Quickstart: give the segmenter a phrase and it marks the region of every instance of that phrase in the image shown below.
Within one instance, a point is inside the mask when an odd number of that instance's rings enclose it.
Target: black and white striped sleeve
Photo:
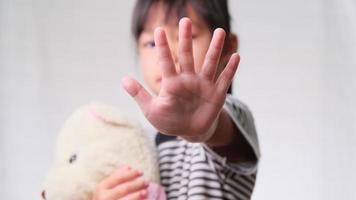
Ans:
[[[231,95],[228,95],[224,104],[224,108],[229,115],[233,121],[235,125],[246,140],[252,149],[255,156],[257,160],[249,162],[241,163],[237,164],[235,163],[231,163],[227,162],[226,158],[221,156],[216,153],[206,145],[204,145],[204,149],[206,149],[206,153],[217,162],[230,169],[236,172],[237,174],[246,175],[256,174],[259,160],[260,158],[260,151],[258,139],[253,117],[248,107],[243,103],[237,99],[232,97]]]
[[[260,156],[259,152],[257,136],[253,121],[252,115],[245,105],[229,96],[224,107],[231,117],[234,122],[251,146],[256,156],[257,161],[252,163],[242,163],[236,164],[227,162],[226,159],[217,154],[207,146],[201,143],[190,143],[178,137],[170,136],[166,136],[158,133],[156,137],[156,142],[158,153],[161,181],[161,183],[165,188],[168,200],[183,200],[187,199],[192,200],[210,199],[215,200],[250,200],[254,188],[256,177],[258,160]]]

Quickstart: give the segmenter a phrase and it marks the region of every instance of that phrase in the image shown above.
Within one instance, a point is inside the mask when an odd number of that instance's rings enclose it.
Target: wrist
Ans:
[[[228,146],[233,143],[236,135],[235,125],[234,124],[227,112],[223,109],[222,110],[218,118],[216,127],[214,131],[211,135],[208,140],[205,141],[206,144],[211,147],[221,147]]]
[[[217,118],[214,121],[208,130],[202,134],[199,134],[201,135],[191,137],[187,136],[181,137],[184,139],[190,142],[197,143],[204,143],[210,140],[216,132],[217,129],[219,125],[220,117],[221,114],[219,114]]]

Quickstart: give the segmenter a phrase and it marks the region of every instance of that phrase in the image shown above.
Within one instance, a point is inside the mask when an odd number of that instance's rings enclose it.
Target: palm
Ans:
[[[214,88],[214,83],[206,80],[202,80],[198,76],[191,74],[193,75],[187,75],[174,77],[163,80],[160,93],[153,101],[151,111],[147,116],[148,120],[153,124],[161,124],[166,126],[156,127],[161,129],[163,133],[173,134],[174,135],[183,134],[188,136],[201,133],[207,130],[215,118],[221,105],[219,100],[213,98]]]
[[[191,21],[187,19],[180,21],[179,34],[179,51],[178,59],[181,73],[176,72],[164,31],[160,29],[155,30],[155,42],[158,50],[159,62],[162,69],[162,75],[161,88],[158,96],[154,97],[150,96],[142,86],[136,80],[124,80],[124,87],[135,99],[151,124],[156,127],[159,131],[168,135],[176,135],[191,138],[203,136],[211,127],[218,115],[223,105],[227,91],[237,67],[239,60],[239,56],[232,56],[229,62],[216,81],[215,76],[216,70],[222,49],[225,35],[223,30],[215,31],[203,65],[199,73],[194,71],[194,60],[192,54]]]

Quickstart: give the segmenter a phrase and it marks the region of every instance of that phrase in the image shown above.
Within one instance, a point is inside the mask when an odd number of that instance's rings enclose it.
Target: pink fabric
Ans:
[[[148,187],[148,195],[147,200],[166,200],[166,198],[165,191],[163,187],[159,185],[154,183],[150,183]]]
[[[121,124],[111,120],[107,119],[96,112],[94,108],[92,107],[94,106],[90,106],[90,111],[92,115],[95,119],[111,125],[118,126],[126,126],[125,124]]]

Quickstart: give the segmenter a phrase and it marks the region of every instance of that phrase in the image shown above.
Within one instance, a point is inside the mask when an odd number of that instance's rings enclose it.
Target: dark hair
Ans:
[[[132,32],[135,39],[137,40],[144,29],[145,24],[151,7],[156,3],[163,2],[166,7],[166,21],[169,17],[171,12],[174,11],[176,12],[176,16],[178,19],[182,17],[186,16],[186,5],[189,3],[198,14],[199,14],[209,27],[211,31],[215,30],[217,28],[223,28],[227,34],[230,33],[230,17],[228,9],[228,5],[227,0],[137,0],[133,13],[132,22]]]
[[[217,28],[223,28],[227,35],[231,32],[230,21],[230,15],[228,9],[228,4],[227,0],[137,0],[134,9],[132,19],[132,34],[137,42],[139,38],[144,29],[145,24],[150,10],[153,5],[160,2],[164,3],[166,15],[166,20],[168,21],[170,16],[173,16],[169,13],[176,12],[177,22],[179,18],[181,18],[187,15],[186,12],[186,5],[189,3],[198,15],[205,21],[209,28],[213,32]],[[231,93],[231,85],[227,93]]]

